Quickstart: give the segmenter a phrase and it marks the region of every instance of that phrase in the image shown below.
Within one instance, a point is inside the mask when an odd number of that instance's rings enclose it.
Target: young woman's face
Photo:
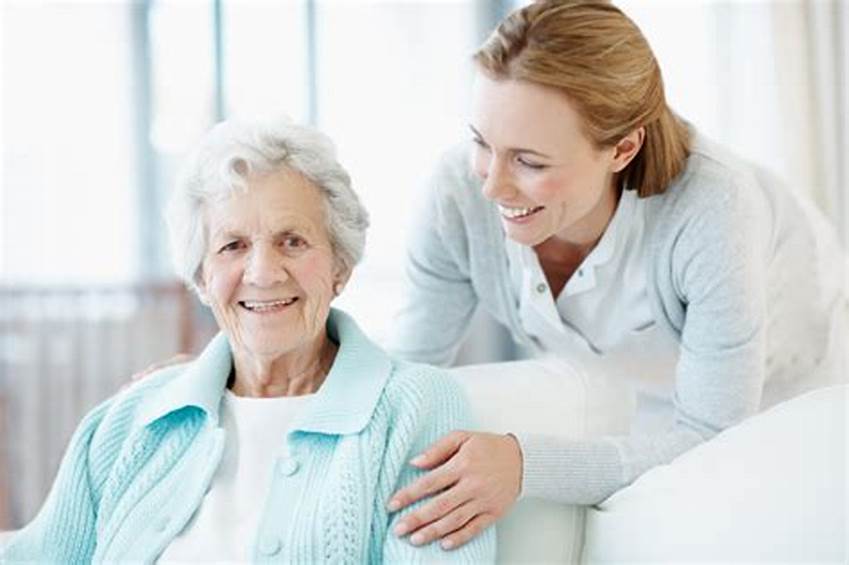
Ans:
[[[553,89],[530,83],[512,80],[493,80],[479,73],[475,84],[471,127],[473,138],[472,167],[484,182],[482,190],[486,197],[497,204],[507,236],[521,244],[533,246],[555,237],[577,244],[595,240],[608,222],[616,201],[614,174],[617,167],[614,148],[598,150],[582,133],[580,117],[565,96]]]

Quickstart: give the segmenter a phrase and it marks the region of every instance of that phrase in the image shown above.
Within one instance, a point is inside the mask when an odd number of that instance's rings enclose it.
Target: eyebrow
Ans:
[[[236,230],[224,228],[220,230],[216,231],[211,234],[211,239],[217,240],[219,239],[223,240],[240,239],[247,237],[241,232]],[[312,235],[311,230],[303,226],[291,227],[275,231],[273,237],[278,237],[292,235],[306,236],[309,237]]]
[[[531,154],[547,159],[553,159],[550,155],[528,148],[516,147],[508,147],[507,150],[513,153],[526,153]],[[482,141],[485,139],[483,137],[480,133],[475,127],[468,123],[468,126],[472,132],[476,137]]]

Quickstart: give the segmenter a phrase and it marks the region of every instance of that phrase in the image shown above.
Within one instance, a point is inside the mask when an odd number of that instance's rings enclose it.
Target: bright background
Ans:
[[[180,158],[216,120],[233,113],[284,112],[320,127],[333,137],[374,219],[366,259],[344,300],[374,332],[383,333],[396,301],[410,197],[441,150],[467,137],[464,129],[471,75],[469,53],[511,3],[485,0],[402,1],[331,0],[225,0],[75,1],[5,0],[2,6],[2,184],[0,188],[0,281],[29,284],[120,283],[168,279],[171,275],[160,214]],[[617,3],[642,27],[660,60],[672,106],[711,136],[777,172],[797,190],[812,194],[848,238],[846,178],[847,51],[844,44],[822,40],[841,23],[837,0],[796,1],[623,0]]]
[[[180,310],[182,323],[206,324],[196,305],[174,295],[161,212],[180,160],[214,122],[233,113],[283,112],[330,133],[373,218],[365,260],[340,301],[378,341],[390,330],[391,314],[400,300],[404,240],[412,213],[410,199],[443,149],[467,138],[465,123],[472,73],[468,55],[513,3],[493,0],[138,0],[1,0],[0,81],[0,411],[0,529],[27,521],[39,504],[74,422],[95,402],[114,391],[132,371],[200,340],[162,329],[178,323],[173,313]],[[705,133],[778,173],[795,190],[812,196],[839,229],[844,242],[849,244],[849,40],[849,8],[839,0],[714,1],[704,0],[623,0],[615,2],[638,23],[655,49],[663,71],[670,104]],[[152,294],[158,315],[138,322]]]

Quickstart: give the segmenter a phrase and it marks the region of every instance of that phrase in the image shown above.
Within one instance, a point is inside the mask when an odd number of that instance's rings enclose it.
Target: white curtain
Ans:
[[[816,121],[815,139],[817,160],[815,164],[817,189],[822,195],[824,207],[839,229],[845,249],[849,249],[849,4],[843,0],[807,0],[804,4],[806,29],[810,43],[809,66],[815,99]]]
[[[738,2],[716,4],[713,9],[716,44],[716,89],[719,127],[726,142],[744,155],[773,169],[795,190],[809,195],[834,223],[845,247],[849,249],[849,59],[849,6],[844,0],[794,0],[744,3]]]
[[[812,197],[839,230],[845,248],[849,249],[849,64],[849,3],[845,0],[691,0],[615,0],[617,4],[641,27],[660,61],[670,104],[703,132],[745,157],[770,169],[784,179],[792,189]]]

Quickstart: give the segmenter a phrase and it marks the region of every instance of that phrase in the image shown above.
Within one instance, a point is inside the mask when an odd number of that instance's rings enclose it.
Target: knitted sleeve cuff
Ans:
[[[580,441],[545,435],[514,433],[522,449],[523,463],[521,498],[541,498],[569,504],[597,504],[625,485],[624,463],[617,447],[613,442],[604,439]]]

